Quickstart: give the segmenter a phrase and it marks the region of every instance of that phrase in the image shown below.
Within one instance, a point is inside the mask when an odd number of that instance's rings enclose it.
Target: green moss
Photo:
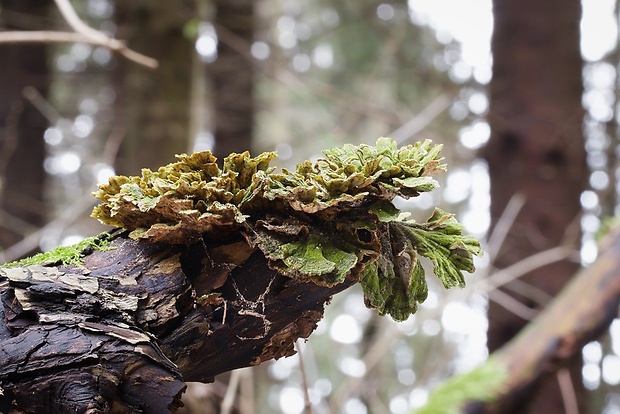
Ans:
[[[474,271],[472,255],[481,253],[478,241],[462,234],[462,229],[453,216],[438,209],[426,223],[415,223],[391,203],[395,197],[414,197],[439,186],[433,175],[445,170],[440,145],[433,145],[429,139],[399,148],[393,139],[379,138],[375,145],[346,145],[324,151],[324,158],[299,164],[294,171],[275,172],[268,164],[277,154],[270,152],[252,158],[248,152],[226,156],[221,170],[218,166],[215,157],[208,151],[178,156],[178,161],[152,171],[144,168],[140,177],[115,176],[94,195],[103,202],[93,210],[93,216],[106,224],[128,229],[132,238],[172,244],[190,244],[202,238],[220,240],[234,233],[243,235],[252,246],[261,249],[271,266],[290,278],[326,286],[342,283],[346,278],[355,278],[363,285],[367,305],[400,320],[406,319],[426,297],[427,289],[424,271],[418,260],[419,255],[429,257],[433,262],[435,272],[446,288],[465,285],[462,271]]]
[[[108,233],[103,233],[99,235],[87,238],[73,245],[67,246],[60,246],[52,250],[19,260],[0,265],[0,267],[24,267],[36,264],[47,265],[61,265],[65,266],[70,265],[80,266],[82,264],[84,255],[92,250],[101,251],[113,249],[109,245],[110,241],[110,237]]]
[[[490,359],[475,369],[467,373],[453,377],[445,382],[433,391],[430,395],[426,405],[419,409],[414,411],[414,414],[457,414],[462,412],[461,407],[469,401],[478,401],[487,402],[494,398],[501,390],[503,382],[508,376],[507,368],[499,362],[493,359]]]

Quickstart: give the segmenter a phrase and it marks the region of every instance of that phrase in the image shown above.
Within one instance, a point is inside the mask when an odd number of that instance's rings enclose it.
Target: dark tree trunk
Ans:
[[[119,174],[136,174],[143,168],[156,168],[169,160],[176,154],[188,152],[190,111],[191,69],[194,50],[193,40],[184,35],[184,27],[195,15],[192,1],[175,2],[145,0],[115,3],[115,22],[120,27],[116,36],[126,41],[133,49],[158,60],[160,66],[153,72],[119,57],[114,75],[117,94],[116,122],[125,126],[126,134],[117,164]]]
[[[577,0],[555,0],[542,2],[534,0],[493,0],[495,27],[492,41],[493,63],[493,78],[490,85],[490,107],[489,118],[492,134],[484,155],[488,163],[491,182],[491,211],[493,228],[513,195],[525,195],[526,202],[515,221],[494,263],[497,268],[505,268],[532,254],[566,243],[578,246],[580,235],[580,197],[587,179],[582,124],[583,120],[580,39],[581,2]],[[566,260],[531,272],[516,282],[506,286],[504,290],[528,308],[539,310],[566,284],[578,267],[578,263]],[[492,300],[489,309],[489,349],[493,352],[512,337],[528,322]],[[566,412],[556,378],[548,378],[541,382],[536,395],[522,401],[520,405],[532,404],[533,412],[550,414]],[[573,386],[582,397],[581,362],[577,354],[571,366]],[[511,406],[501,409],[502,413],[526,412],[523,406]],[[580,413],[586,412],[585,404],[580,400]]]
[[[0,128],[0,252],[21,240],[26,234],[35,230],[43,224],[46,210],[43,200],[44,169],[43,164],[45,153],[43,134],[48,124],[43,116],[23,95],[24,88],[35,88],[42,96],[47,94],[49,74],[47,67],[46,45],[1,45],[0,50]],[[0,0],[0,24],[4,29],[23,30],[39,29],[44,23],[49,4],[49,0]]]
[[[215,148],[213,152],[220,159],[233,152],[240,152],[251,148],[253,134],[254,114],[254,97],[253,89],[254,67],[251,56],[250,50],[254,37],[254,14],[255,0],[215,0],[216,11],[215,22],[218,38],[217,59],[208,68],[208,75],[214,91],[215,133]]]
[[[0,269],[0,411],[5,412],[11,407],[19,412],[53,413],[96,412],[127,413],[166,413],[178,407],[186,381],[210,382],[218,374],[241,367],[257,365],[266,360],[294,354],[294,341],[310,335],[323,315],[324,306],[334,294],[350,286],[352,282],[346,282],[329,289],[310,283],[299,283],[270,269],[262,253],[252,250],[244,239],[217,245],[197,244],[187,247],[139,242],[117,235],[111,244],[112,250],[91,252],[80,267],[30,267]]]

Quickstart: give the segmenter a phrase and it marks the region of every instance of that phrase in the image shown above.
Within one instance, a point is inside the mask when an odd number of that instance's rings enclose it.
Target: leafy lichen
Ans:
[[[90,251],[102,251],[110,249],[110,238],[108,233],[103,233],[99,235],[87,238],[75,244],[67,246],[60,246],[54,249],[19,260],[0,265],[0,267],[24,267],[36,264],[45,265],[53,265],[57,264],[65,266],[71,265],[80,266],[84,255]]]
[[[324,158],[299,164],[294,171],[283,170],[276,173],[269,163],[277,154],[269,152],[254,158],[247,152],[228,155],[221,170],[209,151],[178,156],[178,161],[153,171],[146,169],[137,177],[115,176],[94,195],[103,202],[92,212],[101,222],[130,230],[133,238],[176,244],[192,243],[200,238],[221,239],[233,233],[241,233],[251,245],[261,250],[273,268],[290,277],[326,286],[342,283],[346,278],[353,278],[362,284],[367,305],[398,320],[406,319],[426,297],[427,290],[424,271],[418,259],[419,255],[431,258],[436,273],[446,287],[464,286],[462,271],[474,271],[472,256],[481,253],[477,240],[462,234],[462,229],[453,216],[438,209],[425,224],[409,220],[391,202],[396,196],[410,198],[439,186],[433,175],[446,169],[440,156],[441,147],[428,140],[399,148],[391,138],[380,138],[375,145],[349,145],[324,151]]]

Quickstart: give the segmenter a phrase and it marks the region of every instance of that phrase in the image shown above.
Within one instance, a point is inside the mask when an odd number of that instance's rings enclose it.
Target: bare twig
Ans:
[[[518,193],[512,196],[498,221],[488,239],[488,253],[490,257],[491,263],[495,260],[500,249],[503,244],[508,233],[515,221],[517,216],[527,200],[523,194]]]
[[[570,372],[567,368],[561,368],[556,374],[560,389],[563,401],[564,409],[565,414],[579,414],[577,398],[576,394],[571,377]]]
[[[221,405],[221,414],[229,414],[232,410],[237,392],[239,382],[240,378],[240,370],[238,369],[231,372],[227,390]]]
[[[240,377],[239,394],[239,414],[251,414],[255,412],[256,408],[255,388],[254,381],[253,370],[250,368],[241,368],[240,371],[241,379]]]
[[[418,114],[410,120],[394,131],[389,136],[391,137],[400,144],[410,139],[423,130],[438,116],[446,110],[453,101],[453,99],[448,93],[443,93],[425,107],[423,111]]]
[[[59,229],[63,229],[67,227],[72,223],[78,220],[86,211],[90,209],[96,204],[96,200],[89,195],[85,195],[82,199],[74,203],[57,218],[35,232],[32,233],[20,241],[0,253],[0,263],[9,262],[16,260],[24,256],[38,247],[41,239],[48,232],[58,233]]]
[[[577,260],[578,256],[578,252],[573,249],[563,246],[559,246],[532,255],[525,258],[506,268],[496,272],[488,278],[477,281],[474,285],[474,290],[480,293],[487,293],[523,275],[541,267],[560,261],[568,259],[572,259]]]
[[[50,103],[35,87],[31,86],[27,86],[22,89],[22,94],[47,120],[51,124],[55,124],[60,120],[61,116],[57,110]]]
[[[99,38],[93,38],[87,35],[80,33],[56,31],[9,31],[0,33],[0,44],[6,43],[85,43],[105,47],[119,53],[130,60],[154,70],[159,66],[157,60],[151,58],[143,55],[128,48],[122,41],[108,37],[102,33],[106,38],[105,40]]]
[[[0,33],[0,43],[56,43],[60,42],[83,43],[91,44],[105,47],[121,54],[126,58],[149,68],[154,69],[158,67],[158,61],[129,49],[124,42],[113,38],[89,26],[78,16],[69,0],[54,0],[57,6],[64,19],[75,32],[51,31],[9,31]]]
[[[308,414],[312,414],[312,408],[308,388],[307,374],[306,374],[303,356],[299,339],[295,342],[295,346],[298,356],[300,373],[301,373],[303,391],[305,404],[305,412]]]
[[[10,104],[9,112],[5,119],[5,137],[4,141],[0,147],[0,197],[2,197],[4,188],[4,181],[9,163],[17,147],[18,137],[18,123],[23,111],[23,101],[15,101]]]
[[[75,32],[80,33],[86,36],[103,43],[112,40],[105,34],[92,28],[81,20],[75,11],[69,0],[54,0],[64,19]]]
[[[489,299],[497,303],[507,310],[525,320],[530,321],[535,318],[538,313],[538,311],[527,306],[503,291],[498,289],[495,289],[489,293]]]

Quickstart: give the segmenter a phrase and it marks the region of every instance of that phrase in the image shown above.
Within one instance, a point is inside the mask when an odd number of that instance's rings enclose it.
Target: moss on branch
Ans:
[[[314,162],[304,161],[293,171],[276,172],[268,163],[277,156],[271,151],[252,158],[248,152],[227,156],[221,170],[209,151],[178,156],[178,161],[153,171],[144,168],[140,177],[115,176],[94,195],[103,202],[93,210],[93,215],[103,223],[131,230],[131,237],[156,243],[189,244],[199,239],[222,240],[241,233],[251,246],[261,250],[271,266],[288,277],[325,286],[334,286],[351,277],[362,284],[367,305],[398,320],[406,319],[426,297],[427,290],[424,272],[417,257],[426,256],[432,260],[435,272],[446,288],[464,285],[462,271],[474,271],[472,256],[481,252],[478,241],[462,234],[462,228],[452,215],[437,209],[425,224],[410,220],[391,203],[395,197],[414,197],[439,186],[433,175],[445,170],[440,145],[434,145],[428,140],[399,148],[391,138],[380,138],[375,145],[350,145],[324,150],[324,157]]]
[[[110,241],[110,237],[109,233],[102,233],[96,236],[89,237],[75,244],[67,246],[60,246],[46,252],[41,253],[19,260],[0,265],[0,267],[24,267],[36,264],[45,265],[59,265],[66,266],[71,265],[80,266],[82,263],[82,258],[91,251],[104,251],[112,248],[109,245]]]

